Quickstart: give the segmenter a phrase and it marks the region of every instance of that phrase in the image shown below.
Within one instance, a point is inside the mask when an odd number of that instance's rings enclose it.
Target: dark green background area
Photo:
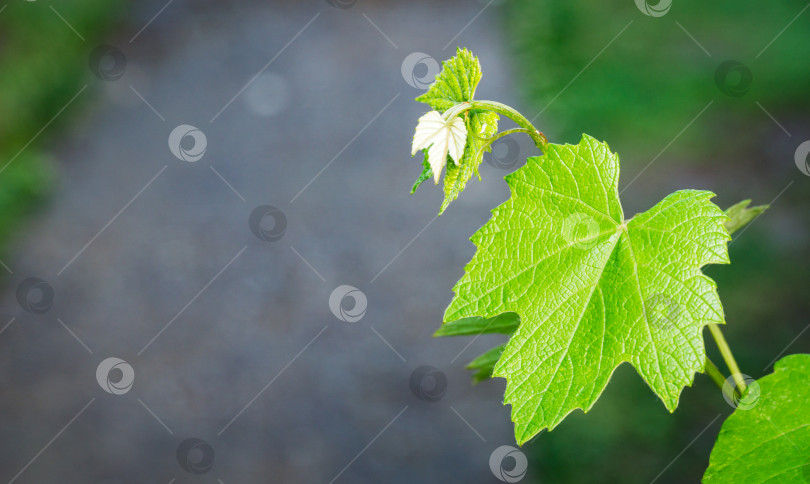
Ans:
[[[97,45],[96,40],[120,15],[122,3],[99,0],[78,0],[58,3],[54,8],[86,39],[83,40],[64,23],[55,12],[47,8],[32,8],[25,2],[10,2],[0,14],[0,81],[0,170],[0,236],[0,247],[4,246],[11,235],[36,204],[45,200],[54,180],[56,167],[41,148],[47,141],[49,135],[58,131],[59,126],[70,122],[70,114],[81,102],[72,103],[58,116],[53,116],[66,106],[89,79],[88,56]]]
[[[717,281],[728,323],[724,331],[743,371],[756,378],[773,371],[765,367],[809,324],[806,292],[810,281],[806,268],[808,234],[809,180],[794,165],[795,148],[810,137],[810,11],[801,13],[807,2],[791,1],[762,4],[731,2],[674,2],[668,14],[657,18],[644,16],[631,1],[588,2],[583,0],[563,2],[517,0],[508,3],[504,21],[529,118],[544,109],[536,124],[555,142],[576,142],[584,131],[609,143],[622,159],[621,194],[629,215],[644,210],[677,188],[706,188],[718,194],[716,201],[724,208],[743,198],[753,198],[755,204],[773,202],[772,208],[736,237],[729,248],[732,265],[710,267],[705,271]],[[709,378],[698,374],[694,386],[684,390],[678,410],[671,416],[628,364],[619,368],[606,391],[590,413],[575,412],[551,433],[544,433],[525,447],[544,482],[591,483],[649,483],[672,461],[656,482],[698,482],[708,463],[711,447],[724,418],[732,411]],[[740,96],[727,95],[720,88],[740,83],[734,73],[718,86],[715,76],[721,63],[735,59],[751,71],[750,88]],[[786,353],[810,352],[810,337],[806,334],[790,346]],[[714,361],[722,361],[707,330],[706,345]],[[765,109],[791,134],[787,135],[761,108]]]

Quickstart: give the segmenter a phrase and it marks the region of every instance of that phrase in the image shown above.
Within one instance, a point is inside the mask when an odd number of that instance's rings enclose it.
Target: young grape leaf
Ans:
[[[759,396],[757,400],[738,407],[724,423],[710,457],[710,464],[704,476],[704,483],[805,483],[810,482],[810,372],[810,355],[798,354],[785,357],[776,363],[774,372],[758,380]]]
[[[443,68],[427,92],[416,98],[417,101],[430,105],[434,110],[443,112],[460,103],[472,101],[477,85],[481,78],[481,70],[479,61],[469,50],[458,48],[455,57],[443,62]],[[490,150],[488,145],[485,149],[486,139],[496,134],[498,117],[496,113],[477,110],[472,110],[465,113],[467,126],[469,126],[465,149],[461,159],[454,158],[456,164],[448,163],[444,181],[445,198],[438,213],[442,214],[449,204],[456,199],[474,173],[477,174],[484,152]],[[441,174],[433,162],[432,174],[437,180]],[[421,177],[416,186],[423,181]]]
[[[427,158],[437,185],[443,168],[450,159],[453,164],[459,164],[464,153],[467,142],[468,133],[464,120],[457,116],[447,120],[437,111],[431,111],[419,118],[412,144],[412,157],[419,150],[427,150]]]
[[[416,101],[428,104],[435,110],[442,112],[459,103],[472,100],[478,83],[481,78],[481,68],[478,59],[468,49],[458,48],[455,57],[444,61],[442,70],[436,77],[434,82],[425,93],[416,98]]]
[[[470,317],[492,318],[504,312],[516,312],[521,322],[495,367],[493,376],[507,378],[505,402],[511,405],[517,443],[522,444],[545,427],[552,429],[576,407],[588,411],[602,392],[617,365],[629,361],[671,412],[676,408],[681,390],[704,368],[705,354],[701,328],[710,323],[723,324],[723,313],[714,282],[701,273],[700,267],[712,263],[728,263],[725,213],[710,201],[711,191],[678,190],[646,212],[625,221],[618,195],[619,161],[606,145],[584,134],[578,145],[550,145],[545,155],[528,159],[525,166],[506,177],[512,192],[511,198],[493,211],[492,219],[471,237],[478,249],[455,288],[455,296],[443,317],[445,322]]]
[[[469,111],[469,127],[466,146],[461,160],[453,165],[448,164],[447,170],[444,179],[444,187],[445,197],[439,213],[443,213],[449,204],[456,199],[474,173],[478,174],[478,167],[482,162],[484,151],[491,151],[486,139],[495,135],[497,131],[498,115],[492,112],[476,111]]]

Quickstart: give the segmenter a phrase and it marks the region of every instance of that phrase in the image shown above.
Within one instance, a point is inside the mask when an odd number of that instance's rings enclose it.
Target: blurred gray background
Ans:
[[[408,155],[415,121],[427,109],[412,100],[423,91],[409,85],[400,70],[405,56],[418,50],[442,60],[454,54],[456,42],[472,49],[487,68],[479,96],[510,100],[514,92],[499,33],[481,3],[469,2],[365,4],[341,10],[322,1],[278,3],[150,2],[133,4],[123,24],[102,40],[126,55],[125,71],[120,78],[106,82],[87,73],[80,97],[87,107],[48,149],[58,161],[59,181],[46,208],[26,224],[4,262],[13,273],[5,278],[0,339],[3,371],[1,478],[25,482],[331,482],[405,482],[493,482],[487,461],[494,447],[513,442],[508,409],[501,405],[503,385],[494,381],[472,388],[463,364],[493,344],[491,338],[433,340],[452,286],[475,249],[467,238],[508,192],[500,179],[506,172],[483,166],[485,182],[472,185],[455,209],[436,220],[441,190],[425,185],[415,197],[407,192],[422,166]],[[135,370],[134,386],[124,395],[106,394],[96,381],[96,367],[107,357],[122,358]],[[167,143],[170,132],[181,123],[195,126],[205,134],[208,149],[198,162],[175,159]],[[331,313],[328,301],[332,290],[347,283],[367,295],[368,310],[359,322],[342,322]],[[409,389],[409,375],[420,365],[432,365],[447,374],[446,394],[438,402],[422,402]],[[202,476],[184,472],[175,455],[181,440],[200,437],[214,449],[214,466]],[[16,285],[29,277],[41,278],[54,289],[53,306],[44,314],[29,314],[16,301]],[[286,230],[278,241],[262,241],[249,230],[249,214],[262,204],[275,206],[286,216]]]

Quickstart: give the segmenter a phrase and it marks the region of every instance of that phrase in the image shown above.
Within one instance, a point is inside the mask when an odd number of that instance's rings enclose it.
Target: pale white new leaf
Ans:
[[[438,111],[431,111],[419,118],[413,139],[412,150],[412,156],[420,149],[428,149],[428,160],[434,176],[434,180],[437,185],[441,173],[446,163],[448,154],[456,164],[461,159],[466,144],[467,130],[463,119],[457,116],[447,121]]]

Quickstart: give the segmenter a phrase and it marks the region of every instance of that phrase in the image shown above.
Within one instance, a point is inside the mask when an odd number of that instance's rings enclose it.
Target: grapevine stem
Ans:
[[[511,107],[501,103],[493,101],[474,101],[460,103],[445,111],[444,115],[445,119],[450,119],[472,109],[478,109],[492,111],[505,116],[512,120],[527,132],[539,149],[545,153],[548,145],[548,141],[544,134],[537,129],[527,118]]]
[[[482,152],[495,141],[500,138],[505,136],[519,132],[528,133],[531,137],[531,132],[524,128],[513,128],[496,134],[489,138],[482,138],[472,131],[470,131],[474,137],[484,142],[484,143],[478,150],[475,155],[475,158],[478,159]]]
[[[485,109],[493,111],[508,117],[521,127],[527,130],[529,135],[541,151],[545,152],[548,145],[548,140],[527,118],[511,107],[501,103],[493,101],[472,101],[471,105],[475,108]]]
[[[472,136],[481,141],[484,141],[487,145],[492,143],[498,139],[505,136],[519,132],[527,133],[527,134],[531,135],[531,131],[524,128],[514,128],[500,132],[493,136],[488,138],[484,138],[471,131]]]
[[[716,383],[718,387],[722,390],[725,382],[725,378],[716,365],[706,356],[705,364],[705,368],[706,372],[712,379]]]
[[[709,328],[715,341],[730,372],[737,388],[740,393],[743,393],[747,388],[735,359],[734,358],[730,348],[723,335],[721,330],[717,324],[708,324]]]

